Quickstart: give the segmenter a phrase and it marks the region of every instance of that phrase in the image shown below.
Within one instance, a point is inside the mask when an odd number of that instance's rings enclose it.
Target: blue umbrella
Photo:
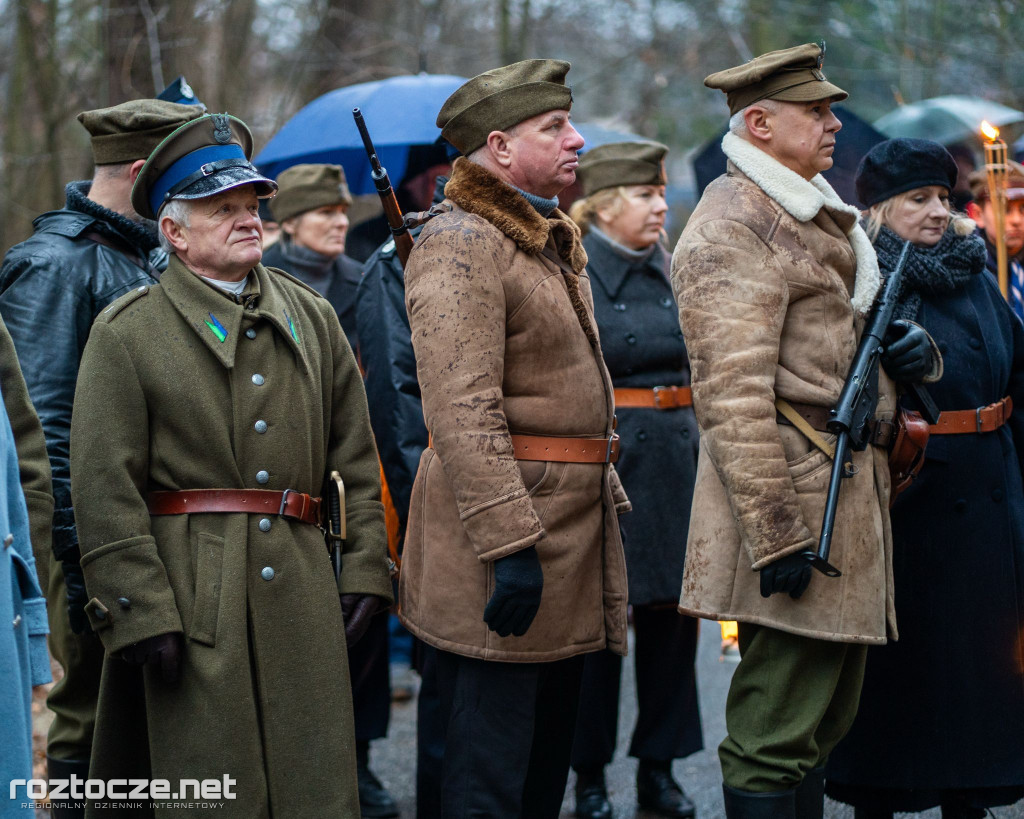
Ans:
[[[591,149],[606,144],[621,142],[646,142],[651,140],[629,132],[619,131],[593,124],[573,121],[573,125],[586,141],[581,154]]]
[[[374,193],[375,189],[370,174],[370,165],[352,117],[352,109],[358,106],[362,111],[379,157],[396,188],[404,175],[411,145],[432,145],[441,135],[435,124],[436,117],[445,100],[467,80],[459,76],[419,74],[347,86],[322,95],[295,114],[270,141],[253,162],[272,179],[289,166],[302,163],[331,163],[343,165],[350,190],[356,195]]]

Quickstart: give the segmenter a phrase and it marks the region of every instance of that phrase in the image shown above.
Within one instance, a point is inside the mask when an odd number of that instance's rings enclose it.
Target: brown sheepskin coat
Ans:
[[[441,649],[482,659],[528,662],[551,661],[607,647],[623,655],[626,650],[626,576],[616,511],[627,511],[628,503],[612,466],[515,460],[509,433],[575,437],[609,436],[613,427],[613,391],[597,339],[585,254],[575,225],[558,209],[545,219],[519,193],[479,166],[460,158],[446,189],[450,211],[428,221],[413,250],[405,274],[407,303],[425,418],[433,443],[422,455],[413,489],[399,594],[401,619],[416,636]],[[524,637],[500,637],[483,623],[483,611],[494,589],[493,561],[530,546],[536,546],[545,579],[539,614]],[[563,261],[561,265],[541,254],[547,248]]]
[[[761,624],[809,637],[842,642],[881,643],[896,635],[891,559],[892,543],[887,505],[890,487],[886,451],[875,446],[854,454],[855,476],[843,481],[830,559],[843,575],[835,580],[814,572],[809,588],[798,601],[783,593],[761,598],[757,570],[788,554],[817,546],[832,461],[793,427],[776,424],[775,398],[830,408],[838,398],[880,280],[876,258],[853,207],[844,204],[820,176],[808,182],[740,138],[728,134],[722,145],[730,159],[728,173],[709,185],[673,253],[672,278],[691,364],[695,409],[701,429],[701,445],[679,610],[691,615]],[[881,373],[877,418],[892,418],[895,402],[893,383]]]

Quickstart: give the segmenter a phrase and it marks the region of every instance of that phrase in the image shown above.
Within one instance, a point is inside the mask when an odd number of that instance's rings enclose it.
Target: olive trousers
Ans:
[[[761,793],[790,790],[798,786],[807,772],[824,764],[830,752],[850,728],[856,714],[864,674],[867,646],[818,640],[752,624],[739,623],[740,662],[735,671],[726,702],[727,737],[718,748],[725,785],[743,791]]]
[[[47,696],[47,705],[55,715],[48,731],[47,753],[52,759],[88,762],[91,754],[101,673],[104,657],[104,647],[99,638],[92,632],[83,635],[73,634],[68,616],[64,576],[59,563],[51,559],[48,587],[46,596],[50,633],[48,642],[51,654],[63,668],[65,674],[53,687]]]

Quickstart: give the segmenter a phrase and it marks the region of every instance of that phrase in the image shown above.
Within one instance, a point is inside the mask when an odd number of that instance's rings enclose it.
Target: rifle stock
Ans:
[[[362,114],[359,108],[353,108],[353,116],[371,164],[371,175],[382,204],[384,213],[396,245],[396,251],[403,268],[406,263],[413,246],[413,242],[386,170],[382,165],[374,147]]]

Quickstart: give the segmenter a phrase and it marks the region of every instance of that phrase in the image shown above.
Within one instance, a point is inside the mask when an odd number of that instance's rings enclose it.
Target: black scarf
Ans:
[[[918,315],[922,298],[948,295],[965,286],[973,276],[984,270],[987,253],[984,242],[974,235],[961,236],[956,234],[951,224],[937,244],[929,247],[914,245],[908,257],[896,311],[896,317],[915,321]],[[886,226],[882,226],[874,243],[881,271],[886,275],[894,269],[904,245],[904,240]]]
[[[109,235],[116,241],[127,240],[145,255],[157,248],[159,244],[155,222],[148,220],[136,222],[116,212],[102,206],[87,197],[92,184],[88,181],[69,182],[65,187],[66,199],[66,209],[86,214],[97,220],[95,227],[102,234]]]

